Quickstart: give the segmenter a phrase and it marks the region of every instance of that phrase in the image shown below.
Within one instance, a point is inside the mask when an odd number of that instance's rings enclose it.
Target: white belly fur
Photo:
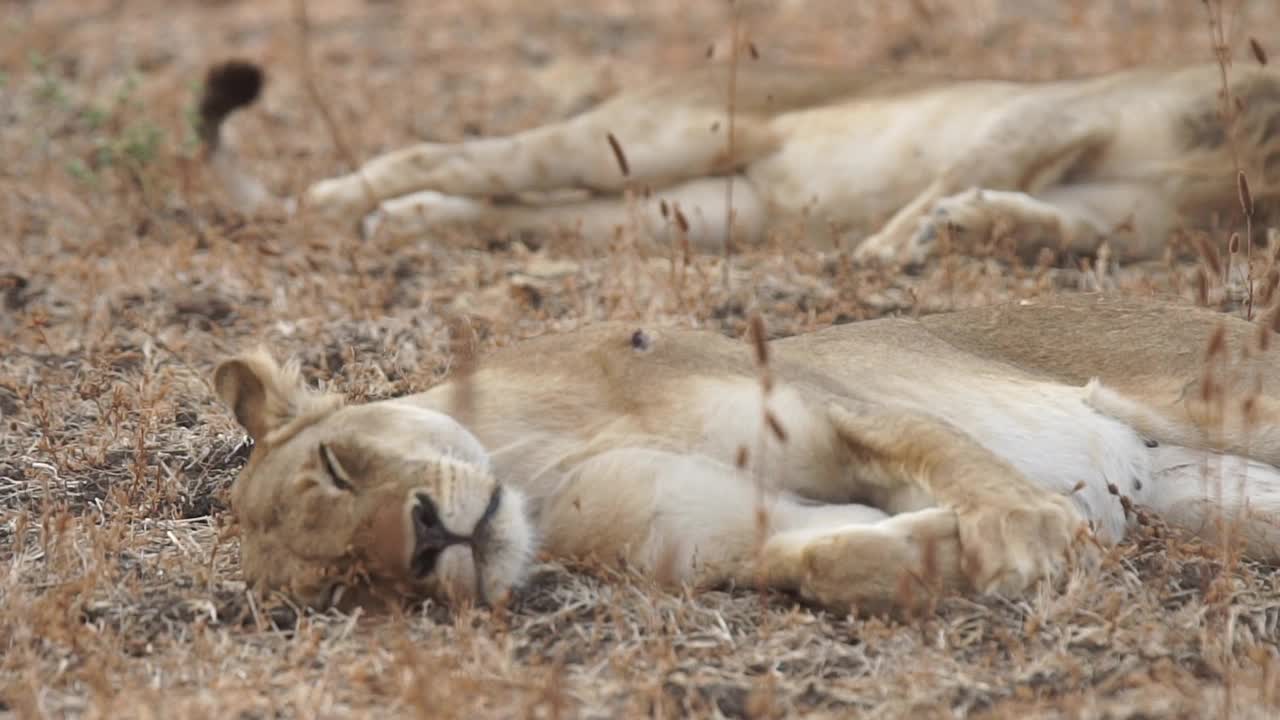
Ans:
[[[992,95],[1012,95],[1014,87],[992,82],[987,94],[965,89],[937,90],[915,96],[860,100],[854,109],[843,105],[816,108],[783,115],[774,121],[774,129],[787,140],[779,151],[750,165],[747,176],[776,213],[796,216],[808,207],[826,221],[842,226],[864,225],[868,232],[921,192],[961,152],[970,147],[973,138],[999,117],[1001,104],[992,100]]]
[[[1053,383],[976,378],[948,380],[945,387],[915,385],[915,392],[895,392],[895,404],[911,403],[917,410],[949,421],[1043,487],[1070,496],[1088,519],[1092,521],[1100,539],[1111,543],[1122,539],[1127,521],[1119,499],[1108,489],[1112,484],[1120,494],[1133,498],[1137,487],[1145,485],[1151,473],[1151,456],[1143,438],[1127,424],[1099,413],[1084,403],[1084,389]]]
[[[1120,493],[1140,501],[1139,486],[1148,487],[1152,469],[1151,450],[1132,428],[1085,405],[1082,388],[1046,383],[972,377],[945,381],[943,385],[902,378],[898,388],[879,382],[870,400],[944,419],[1005,459],[1037,484],[1071,497],[1104,541],[1115,542],[1123,537],[1127,522],[1120,502],[1107,487],[1113,484]],[[833,467],[823,459],[833,457],[834,435],[818,410],[804,403],[793,389],[778,386],[767,403],[788,435],[787,443],[779,443],[764,425],[760,386],[750,379],[706,383],[698,388],[703,419],[702,452],[732,463],[739,446],[749,451],[754,472],[763,472],[776,487],[827,502],[849,502],[836,494],[843,483],[833,473],[849,478],[848,469]]]

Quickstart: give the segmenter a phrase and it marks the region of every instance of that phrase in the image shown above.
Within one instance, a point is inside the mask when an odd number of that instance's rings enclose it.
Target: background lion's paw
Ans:
[[[980,241],[988,235],[992,225],[990,208],[986,194],[980,189],[974,188],[964,192],[941,199],[934,206],[933,210],[921,218],[919,226],[909,245],[910,252],[924,256],[932,251],[937,242],[946,233],[954,241]]]
[[[370,196],[358,176],[341,176],[318,181],[311,185],[302,196],[301,208],[314,216],[328,219],[356,221],[372,209]]]

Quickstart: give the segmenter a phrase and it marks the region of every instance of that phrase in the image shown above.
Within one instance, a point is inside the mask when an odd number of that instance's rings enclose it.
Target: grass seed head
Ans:
[[[1246,217],[1252,217],[1254,209],[1253,199],[1246,174],[1243,170],[1237,170],[1237,178],[1238,194],[1242,209]]]

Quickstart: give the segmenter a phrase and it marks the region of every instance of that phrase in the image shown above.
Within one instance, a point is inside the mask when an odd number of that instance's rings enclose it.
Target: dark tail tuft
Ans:
[[[234,111],[252,104],[259,96],[265,80],[264,73],[260,66],[247,61],[231,60],[211,67],[206,77],[203,94],[199,107],[199,137],[209,150],[217,149],[220,137],[219,131],[222,124]]]

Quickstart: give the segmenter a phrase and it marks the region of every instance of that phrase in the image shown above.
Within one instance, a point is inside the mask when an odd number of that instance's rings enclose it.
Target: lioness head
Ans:
[[[221,363],[213,374],[216,391],[255,441],[253,453],[232,488],[232,509],[241,527],[242,567],[247,580],[263,590],[281,590],[301,604],[317,608],[372,605],[419,597],[492,603],[502,601],[527,573],[534,542],[522,495],[494,478],[486,451],[472,434],[447,415],[399,399],[349,406],[339,396],[314,393],[304,388],[296,368],[281,368],[265,351],[252,351]]]

